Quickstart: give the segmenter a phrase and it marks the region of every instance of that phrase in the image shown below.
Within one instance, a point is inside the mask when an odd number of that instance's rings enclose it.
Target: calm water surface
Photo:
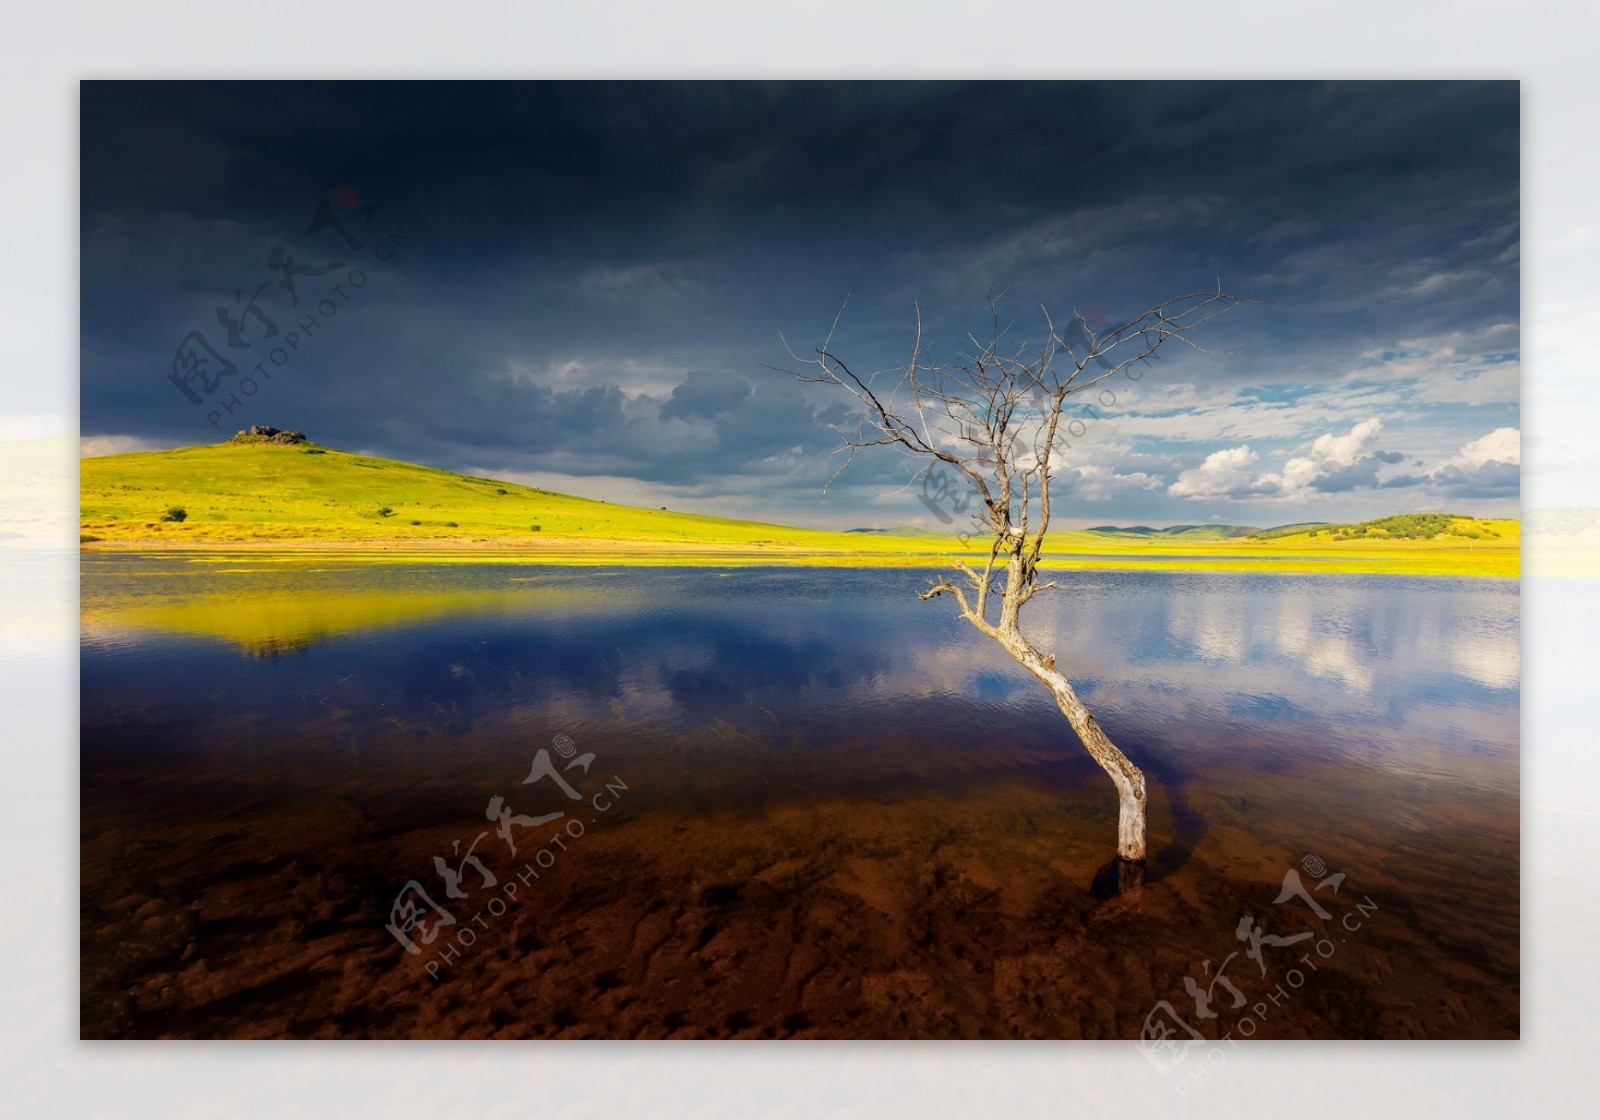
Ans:
[[[86,555],[82,579],[83,1025],[85,1036],[939,1036],[1136,1037],[1150,1017],[1217,1038],[1313,950],[1314,975],[1254,1025],[1260,1037],[1509,1037],[1518,1034],[1518,593],[1515,581],[1148,571],[1076,573],[1029,606],[1024,628],[1067,669],[1107,732],[1150,776],[1152,858],[1143,889],[1113,895],[1103,874],[1115,836],[1115,797],[1041,687],[941,602],[918,602],[926,572],[819,569],[552,568],[509,564],[397,564]],[[411,955],[385,927],[410,881],[458,921]],[[542,748],[577,800],[547,777],[525,784]],[[1184,979],[1210,990],[1216,1020],[1200,1015]],[[556,735],[593,760],[565,771]],[[451,898],[433,857],[463,873]],[[470,849],[493,880],[459,861]],[[1291,869],[1307,895],[1284,890]]]

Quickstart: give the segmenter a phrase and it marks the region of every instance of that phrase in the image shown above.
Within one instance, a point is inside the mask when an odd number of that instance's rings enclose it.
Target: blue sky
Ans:
[[[209,442],[254,422],[301,428],[325,444],[620,501],[828,526],[938,525],[892,453],[862,456],[827,491],[846,402],[769,368],[790,363],[778,331],[799,349],[818,343],[847,296],[835,348],[866,369],[903,363],[918,300],[933,344],[948,352],[984,321],[991,289],[1020,337],[1040,330],[1042,314],[1097,308],[1114,320],[1172,296],[1215,286],[1261,301],[1216,324],[1205,353],[1168,351],[1136,382],[1114,379],[1082,436],[1060,455],[1067,524],[1342,520],[1429,509],[1515,516],[1519,487],[1519,99],[1517,83],[1105,83],[874,84],[86,83],[82,88],[81,427],[86,454]],[[210,372],[174,384],[175,357],[207,345]]]

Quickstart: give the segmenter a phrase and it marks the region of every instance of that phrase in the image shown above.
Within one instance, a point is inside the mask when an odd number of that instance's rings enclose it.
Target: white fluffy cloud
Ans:
[[[1400,462],[1404,458],[1397,452],[1375,450],[1374,446],[1382,428],[1381,420],[1374,417],[1357,423],[1345,434],[1326,433],[1312,443],[1309,454],[1289,459],[1281,474],[1266,475],[1259,481],[1260,488],[1287,498],[1301,497],[1310,491],[1337,492],[1378,485],[1377,476],[1380,466]]]
[[[1520,429],[1502,427],[1462,446],[1455,464],[1463,467],[1474,468],[1493,463],[1520,465]]]
[[[1425,479],[1443,491],[1454,496],[1487,498],[1515,496],[1520,490],[1521,481],[1520,454],[1520,429],[1501,427],[1463,445],[1457,455]]]
[[[1211,453],[1200,467],[1184,470],[1166,492],[1171,496],[1194,499],[1224,498],[1245,496],[1253,491],[1252,467],[1260,458],[1247,444]]]
[[[1377,475],[1382,467],[1403,461],[1401,453],[1375,449],[1383,424],[1375,417],[1355,423],[1346,433],[1330,432],[1315,438],[1305,454],[1289,458],[1282,471],[1256,475],[1252,469],[1259,457],[1247,444],[1212,453],[1199,468],[1185,470],[1166,492],[1171,496],[1197,500],[1224,498],[1272,498],[1278,500],[1305,499],[1315,493],[1333,493],[1380,486]]]
[[[1382,429],[1382,422],[1377,418],[1371,418],[1353,426],[1348,434],[1341,436],[1330,433],[1321,436],[1313,442],[1311,460],[1319,465],[1347,466],[1358,459]]]

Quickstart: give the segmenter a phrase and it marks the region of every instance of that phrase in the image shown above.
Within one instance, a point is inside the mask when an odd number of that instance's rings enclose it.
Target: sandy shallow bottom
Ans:
[[[729,743],[665,741],[602,751],[569,818],[518,833],[519,860],[492,831],[477,847],[497,885],[464,868],[465,901],[446,899],[432,861],[494,826],[479,812],[489,794],[517,789],[504,749],[454,742],[442,773],[439,744],[401,744],[383,752],[312,748],[152,761],[128,757],[85,760],[82,790],[82,1035],[89,1038],[208,1037],[620,1038],[771,1037],[1134,1038],[1161,1001],[1208,1039],[1241,1029],[1260,1038],[1511,1038],[1519,1034],[1518,827],[1516,795],[1312,762],[1281,770],[1197,759],[1193,773],[1150,773],[1152,857],[1144,887],[1116,894],[1105,883],[1115,813],[1109,782],[1086,760],[1002,745],[963,754],[909,741],[803,749],[745,741],[728,729]],[[385,929],[397,893],[414,878],[459,919],[414,957]],[[1346,879],[1315,894],[1326,921],[1297,899],[1276,903],[1290,868],[1309,884],[1308,855]],[[1263,944],[1258,965],[1235,930],[1246,914],[1268,936],[1314,935],[1290,945]],[[1215,1021],[1198,1016],[1184,977],[1211,989]],[[1246,1003],[1210,981],[1220,966]]]

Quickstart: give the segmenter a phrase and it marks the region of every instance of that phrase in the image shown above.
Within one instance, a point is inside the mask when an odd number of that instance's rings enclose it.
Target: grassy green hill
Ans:
[[[863,552],[958,551],[953,537],[912,541],[889,535],[856,535],[612,504],[486,478],[475,477],[303,443],[227,443],[81,460],[80,530],[84,543],[138,543],[166,546],[304,542],[317,543],[379,542],[392,546],[572,547],[598,541],[646,547],[739,547]]]
[[[1249,535],[1253,540],[1268,540],[1293,536],[1303,533],[1309,530],[1318,530],[1326,528],[1329,523],[1323,522],[1298,522],[1255,531]]]
[[[80,533],[84,548],[304,549],[352,554],[500,552],[550,562],[706,562],[937,565],[952,556],[976,556],[951,530],[916,528],[835,532],[615,504],[309,444],[230,443],[83,459],[80,463]],[[1408,515],[1345,527],[1313,523],[1264,531],[1229,525],[1189,525],[1157,530],[1141,527],[1052,532],[1048,547],[1061,563],[1083,568],[1162,567],[1168,570],[1261,570],[1266,559],[1274,571],[1516,576],[1520,567],[1518,523],[1437,515]]]
[[[1418,513],[1391,516],[1358,523],[1305,523],[1256,532],[1253,536],[1255,540],[1323,540],[1337,542],[1354,540],[1375,541],[1446,541],[1451,540],[1492,541],[1501,540],[1514,522],[1480,519],[1468,515],[1445,513]]]
[[[1274,531],[1275,536],[1299,536],[1302,532],[1308,540],[1327,536],[1334,541],[1437,541],[1448,538],[1460,538],[1464,541],[1495,541],[1501,533],[1494,522],[1488,522],[1468,514],[1398,514],[1393,517],[1380,517],[1370,522],[1358,522],[1351,525],[1292,525]]]

